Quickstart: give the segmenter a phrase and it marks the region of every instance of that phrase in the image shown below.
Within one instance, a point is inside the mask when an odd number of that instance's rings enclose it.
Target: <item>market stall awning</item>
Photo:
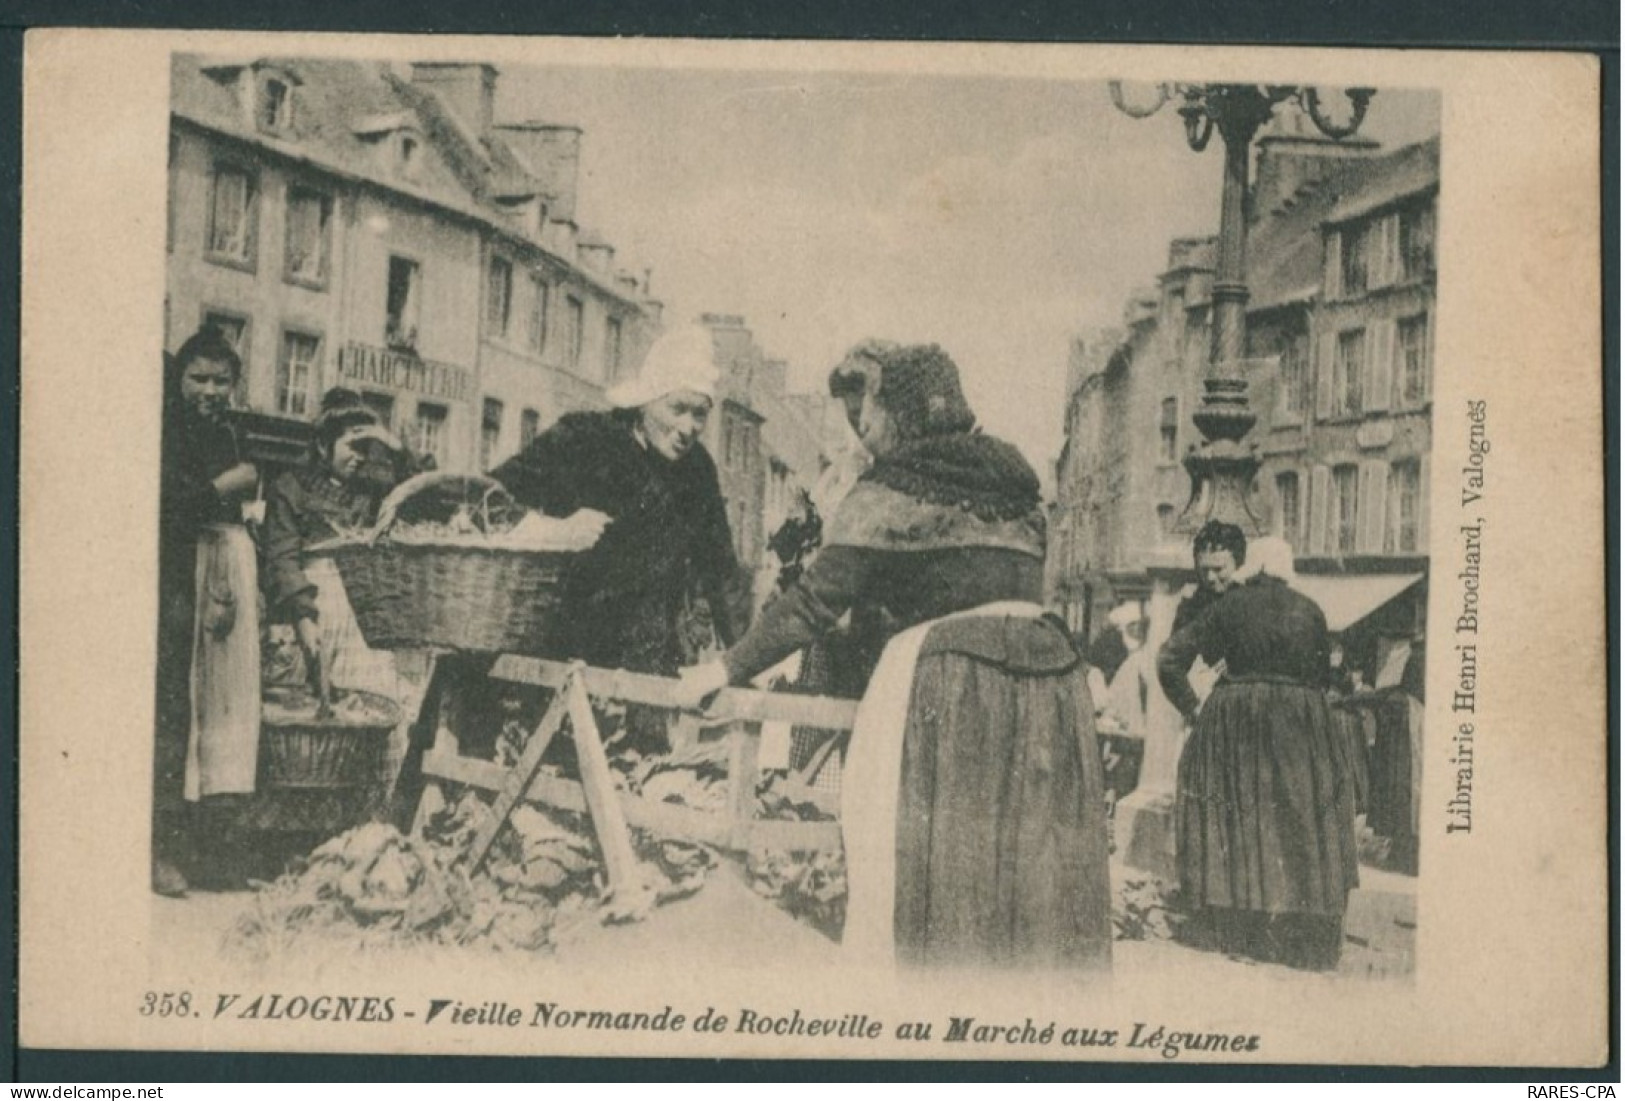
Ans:
[[[1319,605],[1326,617],[1328,629],[1333,632],[1339,632],[1365,618],[1421,580],[1423,575],[1419,573],[1402,574],[1340,575],[1298,575],[1294,586]]]

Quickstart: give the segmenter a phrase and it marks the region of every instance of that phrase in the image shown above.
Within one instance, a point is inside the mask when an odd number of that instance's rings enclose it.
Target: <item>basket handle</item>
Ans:
[[[369,544],[377,541],[394,526],[400,508],[409,501],[427,492],[448,486],[460,487],[465,497],[488,503],[493,494],[509,495],[506,489],[498,480],[485,475],[430,471],[413,476],[394,488],[381,502],[376,523],[365,539]]]

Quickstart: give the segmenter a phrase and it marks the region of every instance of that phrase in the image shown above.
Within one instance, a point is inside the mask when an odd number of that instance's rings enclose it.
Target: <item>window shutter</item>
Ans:
[[[1394,369],[1396,325],[1392,319],[1375,322],[1368,328],[1365,352],[1363,399],[1364,409],[1368,411],[1382,411],[1388,409],[1393,400],[1395,373]]]
[[[1388,224],[1386,216],[1367,222],[1365,228],[1365,236],[1367,244],[1367,289],[1375,289],[1387,285],[1388,261]]]
[[[1333,415],[1333,398],[1334,366],[1337,344],[1337,339],[1335,333],[1326,333],[1320,338],[1318,361],[1315,365],[1315,417],[1324,421]]]
[[[1432,496],[1430,478],[1430,457],[1425,451],[1420,457],[1417,514],[1416,554],[1429,554],[1430,541],[1430,503]]]
[[[1397,280],[1399,271],[1398,256],[1398,214],[1389,214],[1377,220],[1372,226],[1371,236],[1375,254],[1372,258],[1369,285],[1374,288],[1390,285]]]
[[[1342,236],[1340,231],[1334,228],[1324,233],[1324,256],[1325,266],[1323,276],[1323,299],[1330,300],[1341,297],[1341,254]]]
[[[1401,230],[1401,215],[1397,212],[1389,216],[1389,235],[1390,241],[1389,264],[1389,282],[1397,284],[1405,280],[1405,262],[1402,252],[1403,236]]]
[[[1324,465],[1315,465],[1311,471],[1309,503],[1308,546],[1309,553],[1313,555],[1325,554],[1328,546],[1328,530],[1331,519],[1329,506],[1331,493],[1329,468]]]
[[[1434,356],[1434,342],[1435,328],[1433,315],[1429,313],[1424,316],[1424,326],[1422,348],[1423,361],[1422,384],[1422,395],[1423,401],[1431,400],[1433,392]]]
[[[1388,554],[1398,553],[1402,526],[1401,501],[1403,495],[1402,468],[1399,464],[1393,464],[1388,467],[1386,479],[1386,525],[1383,537],[1383,553]]]
[[[1389,468],[1384,461],[1361,462],[1359,469],[1356,523],[1356,548],[1360,553],[1377,554],[1382,552],[1386,517],[1386,493]]]

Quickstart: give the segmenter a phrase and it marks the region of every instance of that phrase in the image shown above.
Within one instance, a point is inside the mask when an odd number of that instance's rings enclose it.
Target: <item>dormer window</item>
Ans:
[[[408,178],[415,177],[420,168],[421,158],[421,143],[415,135],[403,132],[399,135],[398,148],[398,169],[402,175]]]
[[[262,82],[259,97],[257,120],[260,129],[273,133],[283,133],[291,129],[293,99],[292,90],[288,84],[280,79],[271,76]]]
[[[352,125],[352,132],[364,143],[372,147],[379,169],[405,179],[415,178],[420,172],[426,155],[422,133],[409,113],[397,113],[367,116],[359,119]]]
[[[547,221],[547,208],[539,196],[527,194],[497,194],[495,199],[516,228],[533,240],[540,241]]]
[[[292,137],[298,89],[304,82],[296,70],[286,65],[262,58],[251,62],[227,62],[203,66],[202,73],[229,90],[235,99],[241,125],[261,133]]]

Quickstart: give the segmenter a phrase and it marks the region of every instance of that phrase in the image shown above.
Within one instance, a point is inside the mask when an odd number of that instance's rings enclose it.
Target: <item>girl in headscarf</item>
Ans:
[[[339,686],[393,694],[393,675],[386,689],[382,669],[393,666],[389,655],[367,651],[343,591],[343,584],[329,559],[305,560],[305,549],[343,532],[369,528],[376,519],[384,488],[363,477],[369,445],[376,444],[394,454],[402,450],[371,410],[337,390],[325,394],[308,463],[279,475],[267,493],[265,544],[267,605],[273,620],[293,624],[309,668],[314,670],[325,655],[343,666],[323,671]]]
[[[805,574],[718,663],[686,672],[684,698],[696,702],[726,684],[740,684],[831,630],[850,607],[881,610],[893,632],[860,706],[843,780],[842,817],[850,889],[843,943],[864,960],[926,967],[1095,968],[1109,966],[1111,931],[1101,764],[1084,668],[1064,629],[1041,613],[1044,531],[1037,476],[1015,448],[978,431],[952,360],[936,345],[886,350],[837,370],[830,383],[875,461],[833,515],[822,549]]]
[[[1352,786],[1342,774],[1325,690],[1330,674],[1330,644],[1324,614],[1312,600],[1294,590],[1291,548],[1276,538],[1254,543],[1244,583],[1234,586],[1164,644],[1158,659],[1159,680],[1167,697],[1194,726],[1180,759],[1176,807],[1176,849],[1182,894],[1207,919],[1223,948],[1303,968],[1330,969],[1337,965],[1348,892],[1358,883]],[[1186,675],[1199,654],[1226,669],[1205,703],[1199,703]]]
[[[157,893],[176,897],[187,892],[188,873],[196,873],[198,830],[187,804],[209,794],[252,791],[257,733],[258,648],[253,547],[242,521],[242,504],[255,493],[259,474],[244,460],[226,415],[241,373],[241,359],[218,330],[205,327],[165,360],[159,532],[159,623],[153,811],[152,888]],[[242,761],[244,740],[250,742],[246,772]]]
[[[376,522],[382,500],[392,485],[418,472],[421,463],[394,437],[355,391],[334,387],[323,396],[308,462],[279,476],[268,489],[264,541],[265,572],[264,587],[270,620],[293,626],[311,687],[371,692],[401,704],[402,722],[382,758],[375,807],[381,807],[404,748],[405,735],[419,701],[427,658],[419,653],[374,651],[366,643],[333,559],[307,555],[307,549],[343,533],[369,528]]]

